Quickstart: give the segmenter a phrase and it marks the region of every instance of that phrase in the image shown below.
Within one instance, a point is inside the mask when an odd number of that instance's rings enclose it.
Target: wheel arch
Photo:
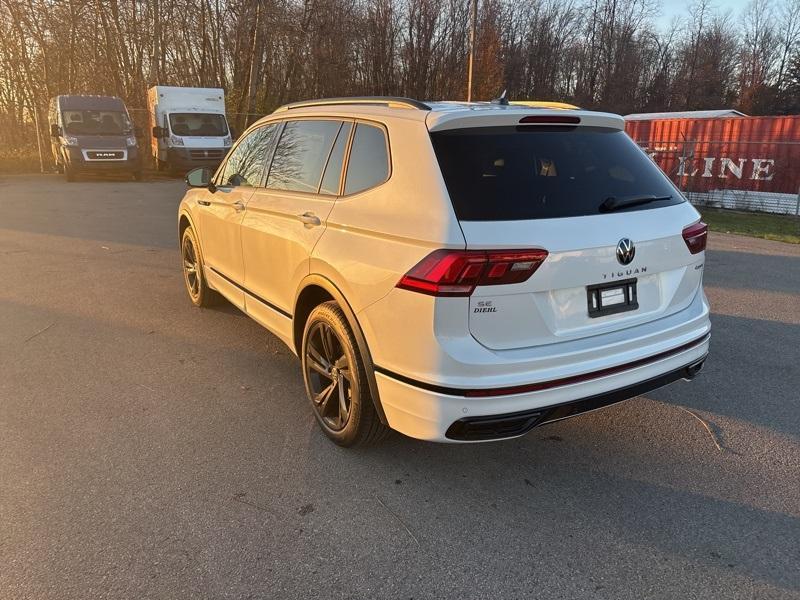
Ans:
[[[196,244],[196,248],[204,265],[205,265],[204,254],[200,238],[200,234],[190,213],[184,208],[182,208],[179,213],[178,232],[178,246],[179,252],[181,251],[182,239],[184,231],[189,227],[191,227],[194,233],[194,237]]]
[[[380,420],[384,425],[388,424],[381,402],[376,380],[374,367],[368,345],[355,313],[343,294],[333,282],[320,275],[310,275],[301,282],[294,304],[293,319],[293,338],[294,348],[298,356],[301,356],[302,339],[306,321],[313,308],[324,302],[332,300],[336,302],[342,310],[354,335],[365,369],[373,403]]]
[[[178,232],[179,236],[178,239],[181,239],[186,228],[191,226],[195,232],[197,231],[192,220],[187,211],[183,210],[179,214]]]

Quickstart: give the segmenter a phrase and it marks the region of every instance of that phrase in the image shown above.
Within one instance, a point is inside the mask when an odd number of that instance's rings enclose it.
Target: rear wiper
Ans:
[[[601,212],[611,212],[623,208],[632,206],[645,204],[657,201],[668,200],[672,198],[671,194],[666,196],[644,195],[635,195],[637,196],[608,197],[600,204],[599,208]]]

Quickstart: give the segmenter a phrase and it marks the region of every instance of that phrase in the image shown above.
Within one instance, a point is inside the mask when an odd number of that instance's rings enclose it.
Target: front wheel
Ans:
[[[334,302],[326,302],[316,307],[311,313],[306,323],[302,343],[301,360],[306,391],[317,421],[324,433],[338,445],[348,447],[372,443],[384,437],[389,429],[380,422],[370,394],[366,371],[352,331],[341,308]]]
[[[191,227],[187,227],[181,237],[181,250],[184,280],[187,292],[193,304],[199,307],[207,307],[213,305],[216,299],[215,292],[208,287],[203,271],[203,265],[195,235]]]

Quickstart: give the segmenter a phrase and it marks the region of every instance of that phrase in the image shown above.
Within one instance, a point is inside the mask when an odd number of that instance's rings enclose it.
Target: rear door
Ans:
[[[548,251],[548,257],[529,280],[511,285],[479,285],[470,298],[469,330],[478,341],[493,349],[522,348],[601,334],[658,319],[688,306],[701,284],[703,255],[690,253],[681,231],[700,217],[645,154],[621,130],[601,127],[536,125],[452,129],[430,134],[453,205],[470,249],[517,249],[540,248]]]
[[[299,281],[309,273],[309,255],[325,229],[325,224],[339,190],[342,163],[352,126],[351,122],[338,119],[305,119],[286,121],[272,159],[265,187],[257,190],[249,202],[242,226],[242,248],[245,265],[245,286],[257,301],[268,306],[270,310],[287,316],[291,314]],[[251,306],[248,298],[248,312],[259,310],[258,304]],[[271,317],[267,314],[258,317],[266,321]],[[325,170],[330,160],[331,166]]]

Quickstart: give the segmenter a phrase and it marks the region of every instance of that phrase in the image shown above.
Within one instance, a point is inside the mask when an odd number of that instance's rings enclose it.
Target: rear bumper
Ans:
[[[457,420],[449,426],[445,434],[448,439],[456,441],[485,441],[509,438],[525,434],[534,427],[602,408],[646,393],[682,379],[687,380],[693,379],[702,368],[705,361],[704,357],[686,366],[663,374],[633,385],[554,406],[515,413],[482,417],[469,417]]]
[[[674,352],[663,352],[627,365],[621,365],[611,373],[541,390],[488,397],[471,397],[463,390],[426,385],[421,386],[379,370],[376,375],[381,400],[389,425],[400,432],[415,438],[436,441],[484,441],[510,438],[522,435],[535,426],[606,406],[639,395],[680,379],[690,379],[698,372],[708,352],[710,336],[706,335],[691,342],[677,347]]]

